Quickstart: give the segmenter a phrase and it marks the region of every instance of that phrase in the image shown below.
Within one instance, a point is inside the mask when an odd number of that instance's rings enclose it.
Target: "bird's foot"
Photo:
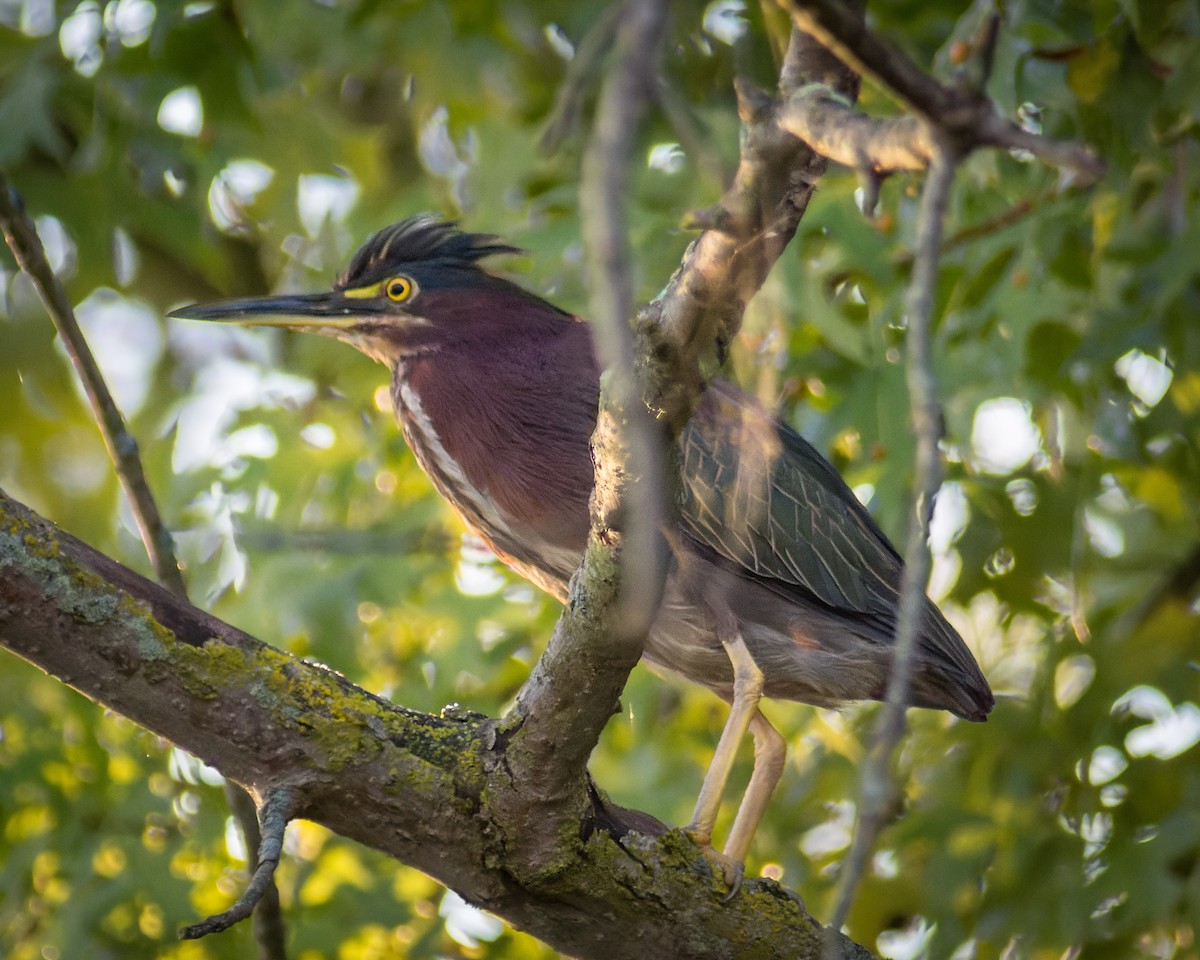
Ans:
[[[684,831],[702,850],[706,858],[720,870],[729,892],[722,898],[722,903],[729,903],[739,892],[744,876],[744,863],[717,850],[712,846],[710,833],[689,827]]]
[[[722,898],[722,903],[728,903],[738,894],[744,877],[744,863],[714,849],[709,847],[708,855],[721,867],[728,890],[727,894]]]

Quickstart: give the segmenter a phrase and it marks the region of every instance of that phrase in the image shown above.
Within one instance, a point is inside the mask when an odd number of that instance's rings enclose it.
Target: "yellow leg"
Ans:
[[[742,861],[765,804],[782,768],[782,754],[774,764],[774,774],[769,769],[764,777],[759,775],[759,744],[768,741],[760,732],[760,727],[770,730],[782,749],[782,739],[761,716],[757,708],[762,695],[764,676],[738,634],[724,644],[734,669],[734,688],[730,712],[700,792],[688,832],[700,845],[711,846],[713,828],[722,796],[740,744],[753,722],[756,742],[755,770],[747,791],[747,800],[759,780],[754,806],[747,810],[745,801],[739,810],[731,840],[736,838],[741,852],[730,856],[729,851],[735,849],[731,843],[726,855],[720,858],[727,882],[735,889],[740,882]],[[767,744],[771,753],[777,752],[774,744]]]
[[[752,775],[744,795],[724,850],[725,857],[740,863],[744,862],[751,842],[771,797],[781,777],[786,758],[786,741],[757,708],[750,719],[750,728],[755,740],[754,765]]]

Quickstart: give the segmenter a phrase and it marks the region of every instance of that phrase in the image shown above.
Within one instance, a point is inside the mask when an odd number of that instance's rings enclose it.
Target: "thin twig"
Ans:
[[[814,89],[792,97],[784,112],[789,129],[825,154],[877,177],[896,169],[917,167],[925,157],[929,167],[919,216],[917,249],[907,297],[908,355],[906,374],[916,446],[914,504],[905,551],[905,565],[887,701],[879,716],[861,778],[858,818],[852,843],[843,865],[839,894],[830,922],[830,931],[839,930],[847,916],[868,859],[891,808],[894,788],[890,772],[892,756],[906,725],[904,715],[930,562],[927,542],[932,503],[942,477],[938,449],[943,427],[930,353],[930,330],[939,256],[948,243],[943,241],[944,220],[957,163],[971,151],[984,146],[1023,150],[1086,181],[1101,177],[1105,166],[1087,146],[1044,139],[1003,118],[984,91],[993,60],[999,21],[990,17],[982,26],[975,43],[978,62],[974,75],[965,75],[957,86],[946,86],[933,79],[890,43],[870,33],[860,13],[832,0],[783,0],[797,26],[817,37],[844,61],[894,95],[917,116],[893,121],[870,121],[833,96]],[[836,952],[833,939],[827,942],[827,957]]]
[[[1053,198],[1052,192],[1044,192],[1031,198],[1025,198],[1016,202],[1005,210],[991,218],[958,230],[946,238],[942,246],[942,254],[981,238],[1001,231],[1018,223],[1035,210],[1043,203]],[[897,257],[896,263],[911,263],[913,257]]]
[[[1090,184],[1105,174],[1106,165],[1087,145],[1066,141],[1052,140],[1026,130],[994,112],[983,120],[979,144],[1014,151],[1025,151],[1047,165],[1069,172],[1077,177],[1079,183]]]
[[[623,219],[623,185],[636,122],[652,94],[652,65],[665,27],[665,0],[625,0],[613,61],[602,89],[594,129],[585,153],[581,195],[595,335],[601,363],[608,367],[601,384],[601,406],[593,440],[596,480],[591,506],[592,528],[582,565],[572,581],[569,598],[546,649],[501,725],[505,736],[504,775],[517,789],[491,791],[489,800],[497,815],[510,821],[508,840],[529,866],[531,881],[556,853],[552,839],[564,830],[578,829],[576,820],[583,814],[587,761],[640,654],[665,581],[666,555],[662,535],[665,435],[650,417],[637,384],[629,319],[634,298]],[[627,558],[636,557],[646,566],[628,570]]]
[[[1173,602],[1185,605],[1192,601],[1200,582],[1200,544],[1195,544],[1188,553],[1174,564],[1166,580],[1147,593],[1120,616],[1110,632],[1112,636],[1131,636],[1150,619],[1152,615],[1163,607]]]
[[[179,939],[197,939],[212,933],[223,931],[251,915],[257,905],[275,889],[273,879],[282,851],[286,827],[293,814],[295,795],[289,788],[284,787],[274,790],[259,809],[259,823],[261,830],[261,842],[258,847],[256,865],[251,878],[244,892],[228,910],[179,931]]]
[[[249,792],[226,779],[226,798],[235,819],[241,827],[247,854],[249,873],[253,879],[262,868],[270,872],[270,881],[262,886],[258,902],[252,906],[252,925],[261,960],[286,960],[286,930],[278,890],[273,880],[273,874],[278,865],[278,852],[274,853],[276,863],[264,867],[262,852],[264,848],[264,838],[259,821],[259,812]],[[287,824],[286,816],[282,820],[282,826],[277,826],[280,819],[278,813],[269,813],[274,828],[279,828],[281,838]],[[249,887],[242,897],[248,895]]]
[[[906,375],[916,447],[914,502],[906,544],[904,571],[887,699],[873,733],[872,746],[862,772],[857,824],[850,851],[843,863],[839,896],[828,927],[838,931],[845,921],[869,857],[890,810],[893,788],[890,772],[892,755],[905,730],[905,704],[908,699],[915,648],[931,563],[927,542],[933,499],[942,481],[938,446],[944,429],[932,361],[930,332],[945,217],[958,158],[948,146],[937,145],[922,196],[918,224],[917,251],[907,297],[908,322]]]
[[[46,260],[42,243],[18,196],[5,176],[0,171],[0,226],[19,266],[32,280],[82,383],[107,450],[130,503],[143,543],[160,582],[179,595],[186,596],[186,589],[175,555],[171,536],[161,517],[145,477],[136,442],[114,401],[76,320],[72,305],[62,284]]]
[[[655,88],[657,104],[678,138],[685,153],[705,175],[720,187],[729,181],[733,174],[733,168],[726,164],[719,152],[711,147],[705,129],[694,115],[690,104],[675,85],[667,82],[664,78],[658,78]]]
[[[871,32],[862,16],[837,0],[793,0],[785,3],[798,27],[814,36],[861,76],[870,78],[916,113],[931,122],[943,122],[948,114],[959,105],[956,94],[931,77],[895,45]]]
[[[1002,231],[1018,223],[1045,203],[1055,198],[1057,192],[1052,190],[1016,202],[1005,210],[993,217],[958,230],[943,240],[941,251],[943,255],[970,242]],[[901,250],[889,256],[889,264],[900,269],[910,269],[915,258],[912,250]],[[848,269],[830,275],[825,282],[826,289],[833,289],[856,276],[856,271]]]
[[[602,12],[596,22],[584,36],[569,63],[556,97],[555,102],[537,145],[539,153],[546,155],[553,153],[569,135],[577,124],[587,89],[607,52],[612,45],[625,6],[624,2],[614,2]]]
[[[262,521],[250,520],[240,523],[237,529],[238,545],[251,552],[297,554],[302,552],[357,556],[378,555],[391,558],[400,557],[411,558],[424,555],[441,556],[458,544],[460,537],[445,529],[412,530],[381,525],[373,528],[356,529],[316,528],[281,528]]]

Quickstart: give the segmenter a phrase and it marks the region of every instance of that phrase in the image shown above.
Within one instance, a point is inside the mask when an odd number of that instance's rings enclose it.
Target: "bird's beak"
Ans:
[[[229,323],[251,326],[269,326],[336,335],[346,332],[366,319],[365,315],[382,314],[387,307],[371,299],[350,297],[339,291],[312,294],[247,297],[211,301],[187,306],[172,311],[167,315],[172,318]]]

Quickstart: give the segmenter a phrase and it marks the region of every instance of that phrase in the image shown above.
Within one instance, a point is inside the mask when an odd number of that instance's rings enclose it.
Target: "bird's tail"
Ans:
[[[947,710],[959,717],[976,722],[984,721],[996,703],[994,694],[971,652],[958,633],[948,622],[934,603],[926,600],[923,629],[919,641],[910,697],[912,705]]]

